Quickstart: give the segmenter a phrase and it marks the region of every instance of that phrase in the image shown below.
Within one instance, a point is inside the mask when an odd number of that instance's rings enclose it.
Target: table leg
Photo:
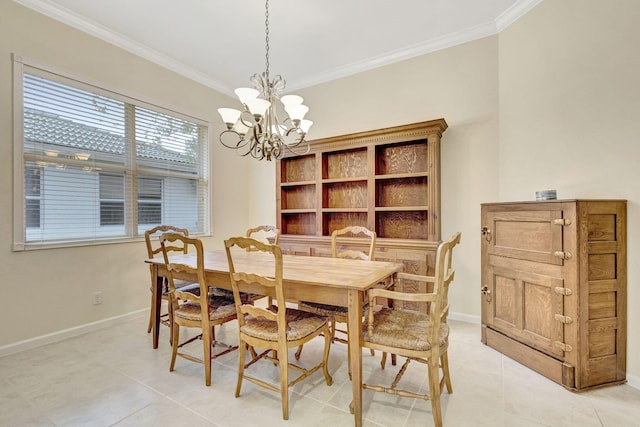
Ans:
[[[153,264],[153,276],[152,278],[154,285],[152,288],[153,296],[153,303],[151,308],[152,312],[152,320],[153,348],[156,349],[158,348],[159,337],[160,315],[162,300],[162,286],[163,278],[158,276],[158,266]]]
[[[362,338],[362,298],[359,291],[350,289],[348,292],[348,341],[350,357],[349,363],[351,368],[353,401],[352,401],[355,425],[357,427],[362,427],[362,358],[360,342]]]

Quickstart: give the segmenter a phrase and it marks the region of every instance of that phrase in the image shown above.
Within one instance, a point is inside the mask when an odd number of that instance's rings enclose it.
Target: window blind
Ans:
[[[74,243],[94,243],[137,238],[146,230],[161,224],[169,224],[188,229],[194,235],[208,233],[208,127],[206,122],[108,90],[23,64],[19,82],[21,126],[21,141],[16,142],[23,154],[20,167],[22,188],[20,200],[15,201],[22,206],[18,229],[23,233],[15,239],[16,249]]]

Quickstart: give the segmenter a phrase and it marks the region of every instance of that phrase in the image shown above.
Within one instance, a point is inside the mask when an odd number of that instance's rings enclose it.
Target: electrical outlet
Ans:
[[[102,304],[103,300],[103,296],[102,291],[97,291],[93,293],[93,301],[92,299],[93,305],[97,305]]]

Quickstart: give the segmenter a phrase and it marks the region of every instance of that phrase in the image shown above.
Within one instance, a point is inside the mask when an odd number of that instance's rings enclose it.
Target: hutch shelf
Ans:
[[[430,121],[333,137],[311,141],[308,154],[284,157],[277,162],[276,183],[277,226],[283,232],[279,243],[284,252],[320,256],[330,256],[330,236],[332,231],[350,225],[359,225],[377,231],[376,259],[403,262],[407,271],[426,274],[440,239],[440,150],[441,136],[448,126],[443,118]],[[346,246],[360,247],[360,239],[346,240]]]

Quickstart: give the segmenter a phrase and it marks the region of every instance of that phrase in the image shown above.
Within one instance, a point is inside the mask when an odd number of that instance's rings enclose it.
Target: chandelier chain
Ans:
[[[266,74],[268,80],[269,74],[269,8],[269,2],[270,1],[266,0],[265,7],[266,11],[265,12],[265,29],[266,51]]]

